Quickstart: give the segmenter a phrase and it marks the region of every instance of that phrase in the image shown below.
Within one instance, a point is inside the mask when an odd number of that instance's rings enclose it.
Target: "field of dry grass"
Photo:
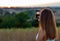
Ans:
[[[26,28],[26,29],[0,29],[0,41],[37,41],[35,40],[35,36],[38,30],[37,28]],[[59,29],[59,35],[60,35],[60,28],[58,28]],[[60,41],[60,39],[58,41]],[[60,36],[59,36],[60,37]]]

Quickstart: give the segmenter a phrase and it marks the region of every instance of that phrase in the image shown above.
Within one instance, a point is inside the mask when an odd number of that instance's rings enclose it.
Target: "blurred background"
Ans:
[[[37,15],[39,14],[38,11],[39,13],[41,9],[44,8],[46,7],[33,7],[34,8],[30,7],[29,8],[25,7],[17,7],[15,8],[0,8],[0,28],[25,28],[38,27],[38,20]],[[56,17],[56,22],[58,27],[60,24],[60,7],[47,7],[45,8],[49,8],[52,9]]]
[[[38,19],[40,10],[44,8],[48,8],[52,9],[56,18],[56,22],[59,34],[59,38],[58,41],[60,41],[60,0],[0,0],[0,41],[36,41],[36,39],[35,38],[38,31],[38,22],[39,20]]]
[[[29,8],[25,7],[14,7],[16,8],[12,7],[11,8],[3,7],[5,8],[0,8],[0,41],[36,41],[35,38],[36,34],[38,31],[38,19],[39,13],[42,8],[48,8],[52,9],[56,17],[56,22],[58,29],[60,35],[60,7],[27,7]],[[58,41],[60,41],[60,39],[58,39]],[[60,38],[60,36],[58,37]]]

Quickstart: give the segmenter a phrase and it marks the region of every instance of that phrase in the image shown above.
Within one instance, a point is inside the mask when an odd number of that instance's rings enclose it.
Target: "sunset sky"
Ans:
[[[14,6],[27,7],[39,6],[45,6],[46,4],[54,3],[59,3],[60,1],[60,0],[0,0],[0,6],[8,6],[9,7]],[[50,5],[54,6],[52,4]],[[47,5],[47,6],[48,6],[49,5]],[[44,4],[45,4],[45,5],[44,5]]]

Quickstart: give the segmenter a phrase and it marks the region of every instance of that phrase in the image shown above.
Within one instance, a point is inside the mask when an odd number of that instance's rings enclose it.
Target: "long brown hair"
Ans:
[[[42,27],[42,28],[46,33],[46,38],[53,39],[54,39],[56,35],[55,36],[56,32],[56,25],[55,16],[52,10],[48,8],[45,8],[41,10],[40,13],[40,20],[39,25],[40,27],[38,28]]]

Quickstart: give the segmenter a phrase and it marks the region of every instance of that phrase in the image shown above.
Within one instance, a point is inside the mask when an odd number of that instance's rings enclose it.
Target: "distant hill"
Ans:
[[[29,10],[39,10],[43,8],[46,8],[44,7],[30,7],[32,8],[28,7],[30,8],[24,7],[19,7],[21,8],[17,7],[19,8],[0,8],[0,11],[2,9],[4,11],[9,11],[11,13],[13,12],[17,13]],[[60,9],[60,7],[47,7],[53,9],[54,11],[55,9],[55,11]]]
[[[20,8],[19,7],[18,8],[0,8],[0,15],[4,15],[7,10],[11,15],[14,11],[16,13],[24,12],[24,11],[31,11],[32,12],[32,14],[31,14],[33,16],[34,14],[33,13],[35,11],[36,12],[36,10],[41,10],[42,8],[45,8],[45,7],[29,7],[28,9],[27,7],[20,7]],[[54,11],[58,23],[60,23],[60,7],[48,7],[48,8],[51,8]],[[33,12],[32,11],[33,11]],[[36,13],[35,13],[36,14]]]

